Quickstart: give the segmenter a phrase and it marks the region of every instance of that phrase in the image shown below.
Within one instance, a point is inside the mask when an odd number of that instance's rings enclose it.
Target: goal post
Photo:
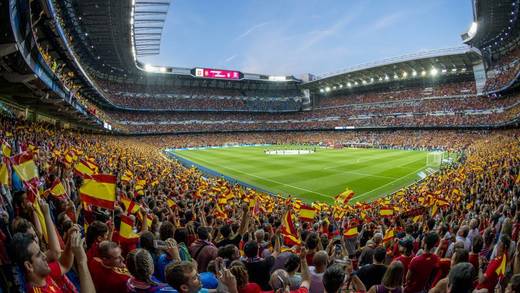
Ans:
[[[429,152],[427,155],[426,161],[426,165],[429,167],[436,167],[436,168],[440,167],[440,166],[442,162],[444,152]]]

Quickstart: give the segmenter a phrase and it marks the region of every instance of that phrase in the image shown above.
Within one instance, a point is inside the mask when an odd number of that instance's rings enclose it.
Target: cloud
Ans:
[[[260,28],[269,24],[271,22],[264,22],[257,24],[253,26],[240,35],[235,38],[235,41],[246,37],[252,33],[256,30]]]
[[[236,58],[238,56],[235,54],[229,57],[224,60],[225,63],[229,62]]]
[[[377,31],[385,29],[393,25],[398,22],[405,17],[406,14],[402,11],[400,11],[395,13],[387,15],[379,19],[369,26],[371,31]]]

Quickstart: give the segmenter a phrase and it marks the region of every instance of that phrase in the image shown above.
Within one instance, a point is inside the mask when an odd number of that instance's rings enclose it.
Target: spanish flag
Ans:
[[[171,208],[175,206],[176,204],[174,200],[169,198],[168,198],[166,202],[167,202],[168,207]]]
[[[139,237],[140,236],[133,231],[133,226],[134,224],[132,219],[128,216],[122,215],[121,218],[121,222],[120,226],[119,235],[123,238],[127,239],[131,239]]]
[[[113,209],[116,198],[116,177],[112,175],[102,174],[95,174],[90,178],[84,180],[83,184],[80,188],[80,196],[82,201],[89,204],[108,209]]]
[[[315,217],[317,216],[317,212],[315,208],[307,206],[308,205],[303,205],[300,207],[299,216],[300,220],[305,221],[314,221]]]
[[[505,274],[506,270],[506,265],[507,261],[506,254],[505,254],[501,257],[500,264],[496,270],[497,271],[495,271],[498,277],[499,278],[503,278]]]
[[[59,199],[63,199],[67,197],[66,191],[64,187],[59,178],[56,178],[53,183],[49,190],[49,193],[54,197]]]
[[[79,160],[74,167],[74,173],[79,176],[84,178],[88,178],[92,176],[95,173],[93,169],[90,168],[87,162],[88,161],[83,160]]]
[[[393,208],[389,207],[384,207],[380,209],[380,216],[386,217],[390,217],[394,215],[394,211]]]
[[[286,214],[283,216],[281,226],[281,232],[283,236],[284,239],[284,243],[289,246],[300,245],[301,245],[301,241],[296,229],[292,220],[292,215],[290,210],[288,210]]]
[[[8,143],[4,141],[1,146],[2,154],[5,157],[10,157],[12,152],[12,148],[11,147]]]
[[[226,213],[224,213],[218,204],[215,206],[214,213],[213,211],[215,218],[220,219],[227,219],[227,217]]]
[[[383,239],[383,243],[387,243],[387,242],[392,240],[395,236],[395,229],[391,228],[387,230],[385,234]]]
[[[8,158],[4,157],[3,159],[2,157],[2,162],[3,162],[0,168],[0,183],[4,185],[11,186],[11,173],[10,162]]]
[[[346,229],[343,234],[345,238],[354,238],[358,236],[358,228],[357,226],[353,226]]]
[[[121,200],[122,204],[124,205],[126,210],[128,214],[132,214],[137,213],[140,209],[140,205],[139,205],[133,201],[128,198],[124,197],[122,197]]]
[[[94,171],[94,173],[98,173],[99,171],[99,166],[95,163],[95,159],[91,157],[86,160],[85,161],[85,162],[90,169]]]
[[[344,192],[340,193],[335,199],[336,199],[336,205],[343,206],[343,205],[347,205],[349,202],[353,197],[355,193],[351,190],[348,187]]]
[[[12,166],[22,181],[30,184],[36,186],[38,179],[38,170],[36,165],[33,160],[32,154],[28,152],[23,152],[11,158]]]

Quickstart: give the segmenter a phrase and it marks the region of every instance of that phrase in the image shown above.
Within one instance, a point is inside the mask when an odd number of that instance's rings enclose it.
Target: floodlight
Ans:
[[[413,78],[414,77],[417,76],[417,72],[414,70],[412,73]]]
[[[406,71],[404,72],[403,73],[403,78],[406,78],[408,74]]]
[[[394,79],[398,79],[398,75],[396,74],[394,74]]]
[[[430,72],[430,73],[432,76],[436,76],[438,74],[438,70],[436,68],[432,68]]]
[[[442,69],[442,73],[445,74],[447,71],[447,69]]]
[[[389,80],[389,79],[388,75],[385,75],[385,80]]]
[[[357,80],[354,84],[354,85],[358,85],[358,84]]]
[[[372,77],[370,80],[370,82],[374,82],[374,78]]]
[[[347,84],[348,87],[351,87],[352,85],[349,81]]]
[[[426,76],[426,72],[424,69],[421,73],[421,76]]]
[[[341,84],[340,83],[339,88],[343,88],[343,84]]]
[[[379,81],[382,81],[384,79],[381,77],[379,77]]]
[[[366,81],[364,80],[362,80],[362,84],[366,84]]]
[[[322,88],[319,90],[322,94],[324,91],[324,89]]]
[[[457,68],[454,68],[450,71],[453,72],[457,72]]]
[[[330,92],[331,88],[330,87],[326,87],[325,90],[326,92]]]

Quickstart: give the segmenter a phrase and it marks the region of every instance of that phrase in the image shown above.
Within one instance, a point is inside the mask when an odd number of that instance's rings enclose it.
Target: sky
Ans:
[[[245,72],[278,75],[323,74],[344,69],[361,64],[428,50],[463,46],[460,35],[467,31],[473,19],[472,0],[193,0],[172,0],[162,36],[160,55],[139,58],[142,62],[156,66],[201,67],[234,70]]]

